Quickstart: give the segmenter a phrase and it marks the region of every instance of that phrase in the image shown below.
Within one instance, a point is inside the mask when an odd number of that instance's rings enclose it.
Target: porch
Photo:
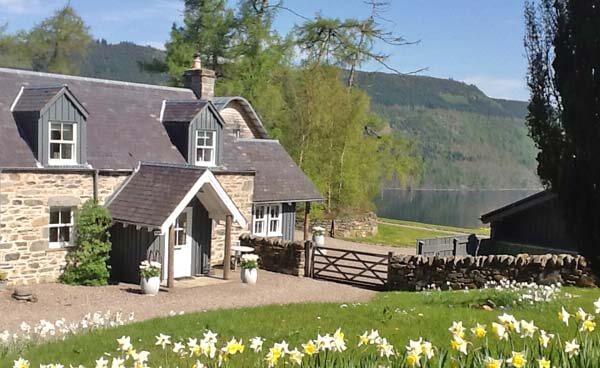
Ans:
[[[113,216],[111,264],[113,275],[116,281],[135,283],[139,282],[138,266],[140,262],[146,259],[159,262],[163,265],[161,279],[168,288],[175,286],[175,279],[211,274],[212,232],[214,222],[225,222],[224,259],[229,259],[231,252],[231,231],[233,226],[247,228],[247,221],[210,170],[192,167],[152,164],[142,164],[107,204]],[[225,268],[222,277],[227,280],[230,276],[228,268]]]

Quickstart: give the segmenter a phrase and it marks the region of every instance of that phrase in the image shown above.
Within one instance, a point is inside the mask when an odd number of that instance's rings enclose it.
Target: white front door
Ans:
[[[192,208],[188,207],[179,215],[175,222],[174,227],[174,277],[177,278],[191,276],[192,272],[191,270],[192,262],[192,238],[191,234],[192,228]]]

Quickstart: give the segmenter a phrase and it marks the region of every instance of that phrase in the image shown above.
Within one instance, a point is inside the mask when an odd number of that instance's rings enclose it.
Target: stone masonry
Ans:
[[[254,252],[259,258],[259,267],[269,271],[292,275],[301,277],[305,275],[305,255],[306,243],[312,243],[309,241],[305,242],[299,241],[290,242],[277,239],[272,239],[252,236],[248,234],[245,234],[240,237],[241,245],[254,248]]]
[[[507,255],[438,257],[410,256],[393,256],[388,267],[388,287],[392,290],[421,290],[432,284],[443,289],[481,288],[488,282],[506,280],[521,282],[534,282],[540,284],[554,284],[559,282],[563,285],[589,287],[596,285],[596,280],[592,275],[587,261],[584,257],[565,254],[556,254],[536,255],[520,254],[516,256]]]
[[[252,220],[252,205],[254,186],[254,174],[218,174],[216,176],[220,183],[244,216],[248,224],[246,228],[243,228],[234,223],[232,227],[232,232],[231,237],[233,246],[242,233],[246,233],[250,231]],[[223,264],[224,252],[225,224],[222,220],[220,223],[216,223],[213,228],[211,246],[211,265]]]
[[[339,238],[357,238],[373,236],[377,234],[378,228],[377,216],[374,212],[369,212],[362,215],[347,217],[341,217],[333,219],[316,219],[311,221],[311,227],[320,226],[325,228],[325,234],[332,237]],[[298,223],[296,225],[298,229],[303,229],[303,223],[299,222],[304,220],[303,218],[297,218]]]
[[[0,270],[7,272],[9,284],[24,284],[54,281],[58,278],[65,263],[66,249],[48,249],[49,206],[77,207],[93,197],[93,172],[65,173],[3,172],[0,176]],[[127,175],[111,176],[100,175],[98,184],[99,200],[102,204],[125,179]]]

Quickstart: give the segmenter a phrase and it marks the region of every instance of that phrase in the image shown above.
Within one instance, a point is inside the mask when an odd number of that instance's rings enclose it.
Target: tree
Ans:
[[[7,24],[5,24],[0,26],[0,65],[6,67],[10,67],[27,69],[31,67],[31,62],[25,46],[24,47],[25,32],[19,32],[15,34],[6,34]]]
[[[578,245],[580,252],[590,256],[600,256],[600,250],[597,246],[600,242],[600,168],[597,163],[600,156],[600,88],[600,36],[600,0],[579,1],[575,0],[542,0],[538,6],[529,3],[526,8],[526,22],[529,30],[525,41],[529,62],[529,83],[531,90],[528,121],[531,128],[532,136],[542,151],[538,159],[540,166],[539,172],[547,186],[558,194],[570,232]]]
[[[112,224],[112,219],[108,210],[94,201],[90,200],[83,204],[82,208],[76,213],[75,232],[75,238],[76,244],[74,248],[67,256],[67,264],[64,272],[60,279],[63,283],[92,286],[107,285],[110,276],[107,265],[111,248],[110,235],[109,230]]]
[[[30,52],[31,56],[32,67],[34,70],[67,74],[77,74],[81,60],[85,54],[92,39],[89,29],[75,11],[70,5],[67,5],[56,11],[53,16],[45,20],[34,28],[27,36],[27,47]]]

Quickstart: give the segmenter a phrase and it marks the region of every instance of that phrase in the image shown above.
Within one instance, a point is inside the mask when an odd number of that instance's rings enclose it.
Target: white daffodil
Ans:
[[[418,339],[420,340],[409,340],[409,344],[406,347],[407,352],[411,352],[417,354],[415,355],[420,356],[423,352],[423,347],[422,338]]]
[[[333,350],[337,352],[342,352],[346,350],[346,346],[345,337],[344,333],[342,332],[340,328],[338,328],[335,332],[333,336],[332,343],[332,350]]]
[[[497,323],[493,322],[492,325],[492,330],[493,334],[499,339],[502,340],[507,340],[509,336],[506,327],[502,324]]]
[[[568,354],[569,358],[573,358],[575,356],[579,355],[580,349],[580,345],[578,344],[577,343],[575,339],[571,340],[573,341],[567,341],[565,344],[565,352]]]
[[[452,325],[448,330],[452,333],[453,336],[457,336],[461,338],[463,338],[464,337],[465,329],[463,326],[462,321],[457,321],[459,322],[454,321],[453,320]]]
[[[157,346],[161,346],[163,350],[164,349],[165,349],[167,345],[171,345],[171,340],[170,342],[171,337],[169,335],[165,335],[161,333],[159,335],[155,337],[156,339],[156,341],[155,345]]]
[[[432,344],[428,341],[423,341],[421,345],[422,352],[428,360],[432,359],[434,356],[434,349]]]
[[[539,341],[540,345],[544,348],[547,348],[549,343],[554,337],[554,335],[552,334],[547,334],[545,330],[540,330]]]
[[[564,308],[565,307],[561,307],[561,311],[558,314],[558,319],[561,320],[567,327],[569,324],[569,320],[571,316]]]
[[[130,337],[128,336],[122,336],[121,338],[117,339],[117,342],[119,346],[119,350],[124,352],[128,351],[132,349],[132,345],[130,341]]]
[[[576,313],[575,312],[575,317],[577,321],[583,321],[587,320],[589,315],[581,308],[580,307]]]
[[[30,368],[30,363],[29,361],[22,358],[17,359],[19,360],[14,361],[13,368]]]
[[[299,349],[295,349],[289,352],[289,360],[293,363],[299,365],[303,364],[302,363],[302,360],[304,356],[304,354],[299,351],[297,350]]]
[[[524,320],[520,320],[520,325],[522,332],[522,333],[521,337],[525,338],[523,337],[533,338],[533,337],[535,333],[538,329],[535,325],[533,321],[528,322]]]
[[[376,346],[379,353],[381,357],[385,357],[388,358],[395,355],[393,345],[389,344],[386,338],[382,338],[380,342]]]
[[[103,357],[101,357],[95,361],[95,368],[108,368],[108,360]]]
[[[261,352],[262,350],[263,345],[264,341],[265,340],[260,337],[255,337],[250,340],[250,349],[251,349],[255,352]]]
[[[209,330],[208,330],[204,333],[203,337],[207,342],[216,344],[218,335],[215,333]]]
[[[595,312],[596,314],[600,314],[600,298],[597,299],[599,300],[597,300],[593,303],[595,307]]]

